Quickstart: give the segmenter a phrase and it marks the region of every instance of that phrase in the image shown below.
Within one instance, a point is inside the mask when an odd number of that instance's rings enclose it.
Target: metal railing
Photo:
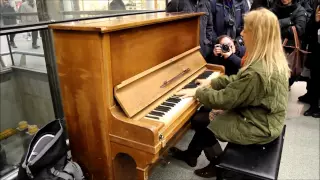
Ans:
[[[48,72],[37,69],[27,68],[26,65],[27,65],[26,60],[26,56],[43,57],[45,57],[43,53],[30,52],[24,51],[12,51],[12,53],[8,52],[6,52],[0,53],[0,62],[1,74],[8,72],[9,72],[13,69],[10,68],[14,68],[17,69],[30,71],[42,73],[46,73]],[[15,65],[13,58],[12,60],[12,65],[10,66],[6,65],[6,64],[3,59],[2,56],[12,55],[15,54],[21,54],[20,61],[19,65]]]

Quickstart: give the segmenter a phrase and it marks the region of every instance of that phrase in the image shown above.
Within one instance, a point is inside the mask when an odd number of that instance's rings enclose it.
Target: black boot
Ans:
[[[311,98],[309,94],[307,93],[305,94],[304,95],[299,97],[298,100],[301,102],[310,104],[311,100]]]
[[[209,165],[208,165],[205,167],[201,169],[195,170],[194,172],[197,176],[205,178],[209,178],[216,177],[216,166],[215,168],[216,163],[210,162]]]
[[[320,112],[320,111],[319,107],[315,106],[311,106],[304,114],[304,116],[314,116],[315,114],[316,118]]]
[[[12,42],[10,42],[10,46],[13,48],[17,48],[17,47],[14,41]]]
[[[169,153],[176,159],[183,161],[189,165],[189,166],[194,167],[197,165],[197,157],[194,157],[190,156],[190,155],[187,151],[183,151],[175,147],[173,147],[169,149]]]
[[[205,178],[217,177],[216,176],[216,165],[219,164],[219,157],[222,153],[223,151],[219,143],[216,143],[214,146],[207,148],[204,149],[204,152],[207,158],[210,162],[207,166],[201,169],[195,170],[194,173],[199,176]]]

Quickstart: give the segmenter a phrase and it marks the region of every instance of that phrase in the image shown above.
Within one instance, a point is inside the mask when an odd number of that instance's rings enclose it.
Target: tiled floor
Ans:
[[[319,175],[320,171],[319,162],[319,133],[320,119],[305,117],[301,114],[309,107],[307,105],[297,102],[297,98],[305,93],[305,83],[301,82],[294,84],[291,89],[288,110],[288,117],[286,121],[287,128],[281,163],[280,166],[279,179],[287,180],[292,179],[300,180],[304,179],[313,180],[320,179]],[[164,165],[160,165],[154,168],[150,175],[150,180],[205,180],[198,177],[193,174],[194,169],[204,167],[208,162],[203,153],[198,160],[198,164],[196,168],[192,168],[184,163],[168,157],[168,164]],[[176,146],[185,150],[192,137],[194,132],[190,130]],[[226,144],[222,144],[223,148]]]

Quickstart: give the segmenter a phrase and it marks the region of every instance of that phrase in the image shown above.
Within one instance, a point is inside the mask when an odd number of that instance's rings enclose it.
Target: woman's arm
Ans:
[[[201,88],[196,91],[196,98],[203,104],[207,107],[214,109],[222,109],[226,110],[246,106],[252,102],[256,97],[260,91],[261,86],[262,82],[259,75],[255,72],[251,71],[253,72],[243,73],[238,79],[234,79],[232,83],[231,81],[224,89],[217,90],[209,88]]]

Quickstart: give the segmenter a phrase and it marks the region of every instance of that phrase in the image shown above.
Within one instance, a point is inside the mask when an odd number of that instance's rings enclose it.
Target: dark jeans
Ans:
[[[16,34],[11,34],[10,33],[9,38],[10,43],[14,43],[14,38]]]
[[[319,106],[320,90],[320,64],[319,60],[320,54],[319,50],[320,48],[320,44],[314,44],[312,48],[312,52],[313,52],[310,57],[311,59],[310,58],[311,69],[310,67],[311,74],[311,78],[308,83],[308,94],[309,94],[311,98],[311,102],[310,105],[314,107],[318,107]]]
[[[213,132],[206,127],[210,124],[209,115],[210,110],[209,112],[207,109],[203,109],[198,112],[197,113],[193,118],[191,121],[192,126],[195,130],[195,133],[188,147],[187,151],[189,156],[195,158],[199,157],[201,154],[201,152],[207,148],[214,148],[212,147],[218,143],[218,142]],[[210,161],[214,159],[214,157],[208,157],[213,155],[208,155],[211,153],[206,153],[206,150],[205,153],[208,159]],[[219,147],[221,149],[220,144]],[[221,151],[223,150],[219,150],[217,151]]]
[[[32,45],[37,45],[38,33],[38,31],[34,31],[30,32],[32,33]]]

